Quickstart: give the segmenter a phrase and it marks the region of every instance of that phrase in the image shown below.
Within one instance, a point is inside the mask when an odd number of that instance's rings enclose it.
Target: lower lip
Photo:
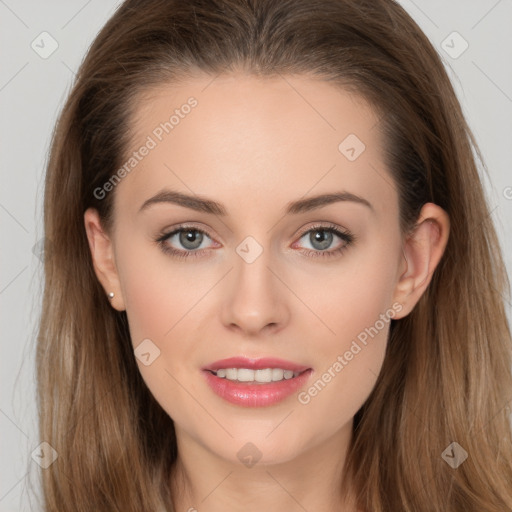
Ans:
[[[263,407],[272,405],[282,401],[301,388],[305,383],[313,371],[308,369],[296,377],[275,382],[265,383],[242,383],[218,377],[209,371],[203,370],[209,387],[219,396],[229,402],[240,406],[249,407]]]

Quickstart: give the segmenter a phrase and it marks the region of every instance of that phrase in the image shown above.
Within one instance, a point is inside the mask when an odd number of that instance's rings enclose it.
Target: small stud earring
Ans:
[[[114,292],[110,292],[108,295],[109,299],[112,299],[114,296]]]

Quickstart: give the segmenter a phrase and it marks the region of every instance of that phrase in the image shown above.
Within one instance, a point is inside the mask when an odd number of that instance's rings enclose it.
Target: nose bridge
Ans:
[[[273,267],[273,260],[269,244],[269,237],[259,242],[255,236],[247,236],[236,247],[233,261],[234,265],[232,276],[232,284],[224,305],[223,319],[226,325],[236,324],[243,330],[256,332],[270,324],[278,325],[287,320],[288,309],[284,301],[284,297],[278,288],[280,284],[269,268]]]
[[[272,256],[267,242],[264,246],[257,241],[254,237],[250,236],[245,239],[236,247],[235,272],[238,287],[243,287],[248,286],[254,292],[260,290],[269,292],[272,287],[269,278],[271,274],[269,268],[272,264]]]
[[[246,302],[264,300],[266,304],[272,303],[275,299],[275,285],[272,281],[273,276],[269,269],[272,265],[272,257],[269,245],[268,240],[260,242],[253,236],[248,236],[236,247],[235,268],[234,276],[235,282],[235,294],[240,298],[248,299]]]

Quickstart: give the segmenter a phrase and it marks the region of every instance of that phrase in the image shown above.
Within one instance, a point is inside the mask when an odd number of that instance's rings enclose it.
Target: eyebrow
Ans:
[[[219,216],[227,216],[227,209],[220,203],[208,198],[196,195],[192,196],[176,191],[164,189],[145,201],[139,209],[139,213],[147,209],[153,205],[163,203],[170,203],[185,207],[196,211]],[[376,212],[370,202],[363,198],[346,191],[323,194],[294,201],[287,204],[285,214],[299,214],[318,209],[336,202],[353,202],[364,205],[374,212]]]

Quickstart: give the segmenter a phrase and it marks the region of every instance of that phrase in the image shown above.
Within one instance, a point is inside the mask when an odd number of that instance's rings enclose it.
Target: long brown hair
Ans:
[[[512,394],[512,342],[503,302],[509,295],[509,282],[474,155],[487,171],[439,55],[411,17],[394,0],[125,0],[95,39],[82,64],[54,131],[45,184],[44,221],[48,252],[45,262],[45,284],[37,354],[38,400],[41,438],[56,450],[60,457],[42,473],[45,511],[134,511],[172,510],[168,476],[178,453],[172,420],[157,403],[142,380],[131,347],[126,314],[112,309],[95,275],[83,223],[84,210],[96,207],[107,229],[111,224],[114,191],[99,200],[94,194],[125,161],[133,113],[139,97],[152,86],[177,83],[202,72],[213,76],[238,70],[264,77],[307,74],[362,95],[379,114],[387,168],[399,189],[400,225],[404,237],[414,226],[423,203],[432,202],[444,208],[451,220],[450,239],[430,284],[413,311],[403,319],[392,320],[385,362],[373,392],[354,418],[354,434],[342,483],[353,488],[361,509],[374,512],[469,511],[503,512],[512,510],[512,437],[509,419]],[[446,460],[460,447],[469,457],[455,469]]]

